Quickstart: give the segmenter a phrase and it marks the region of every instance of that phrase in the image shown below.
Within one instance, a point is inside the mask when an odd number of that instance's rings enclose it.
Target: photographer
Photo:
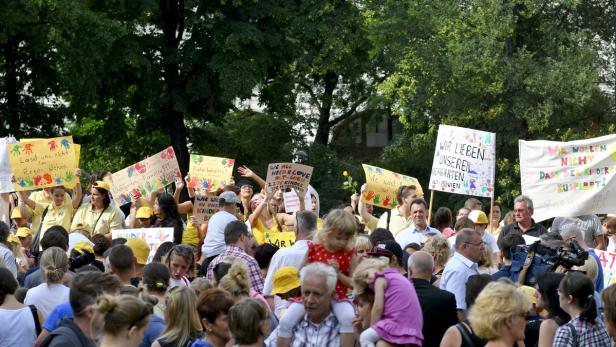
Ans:
[[[583,232],[574,225],[570,225],[561,230],[561,235],[565,242],[565,246],[572,250],[578,247],[587,252],[589,256],[585,261],[584,265],[571,268],[574,270],[582,272],[593,281],[596,292],[600,292],[603,288],[603,271],[602,266],[598,257],[593,250],[588,248],[585,242]]]

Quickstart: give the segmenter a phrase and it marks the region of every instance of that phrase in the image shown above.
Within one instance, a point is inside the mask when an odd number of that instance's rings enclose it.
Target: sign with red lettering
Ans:
[[[495,134],[483,131],[440,124],[436,145],[430,181],[430,189],[440,191],[459,194],[486,197],[492,197],[494,193],[495,156]]]
[[[616,283],[616,253],[609,252],[598,250],[594,250],[598,257],[603,268],[604,284],[604,288],[605,288],[612,284]]]
[[[291,188],[296,190],[300,198],[304,197],[308,189],[313,170],[313,167],[305,165],[293,163],[272,163],[268,167],[266,182],[266,189],[271,192],[274,192],[280,189],[284,192],[286,189]]]

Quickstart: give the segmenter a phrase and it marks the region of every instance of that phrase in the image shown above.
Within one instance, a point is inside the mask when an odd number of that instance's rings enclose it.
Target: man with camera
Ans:
[[[565,244],[565,246],[572,250],[579,248],[585,252],[588,252],[588,257],[583,265],[571,267],[573,270],[582,272],[594,282],[596,292],[600,292],[603,288],[603,270],[599,258],[593,250],[588,248],[585,242],[583,232],[574,225],[570,225],[563,228],[560,232]]]

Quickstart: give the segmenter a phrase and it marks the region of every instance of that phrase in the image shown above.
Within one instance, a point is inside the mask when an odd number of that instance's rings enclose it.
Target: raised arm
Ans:
[[[80,168],[76,168],[75,171],[75,175],[77,178],[77,183],[74,189],[73,190],[72,205],[74,210],[76,210],[80,205],[82,200],[83,194],[83,192],[80,180],[81,175],[81,171]]]
[[[19,197],[23,202],[23,203],[29,207],[34,210],[36,207],[36,202],[30,199],[29,196],[29,192],[25,191],[20,191],[18,192],[17,192]]]
[[[358,207],[358,211],[360,215],[366,224],[371,218],[373,216],[367,212],[366,206],[364,202],[362,201],[361,196],[364,192],[366,188],[366,184],[363,184],[361,188],[361,195],[359,196]]]
[[[250,223],[250,224],[253,228],[256,224],[257,219],[258,219],[262,212],[264,208],[267,208],[269,201],[270,200],[272,196],[270,192],[267,192],[267,190],[264,191],[266,195],[264,199],[258,207],[249,215],[248,219]]]
[[[237,170],[241,177],[249,178],[253,180],[263,189],[265,188],[265,183],[266,183],[262,178],[255,174],[252,170],[247,167],[243,165],[244,166],[239,166]]]

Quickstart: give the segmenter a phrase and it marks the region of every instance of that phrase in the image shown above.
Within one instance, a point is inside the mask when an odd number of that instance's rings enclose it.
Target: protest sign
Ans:
[[[109,182],[112,195],[118,205],[123,205],[141,197],[148,197],[150,193],[175,181],[181,179],[181,175],[176,157],[172,146],[144,160],[119,171],[104,179]]]
[[[41,188],[63,185],[70,186],[75,186],[78,180],[74,173],[77,167],[76,163],[75,152],[72,141],[72,137],[59,137],[55,138],[30,140],[8,145],[9,161],[15,181],[15,190],[20,191],[33,190]]]
[[[197,224],[204,224],[209,221],[212,215],[219,211],[219,200],[218,196],[196,195],[193,205],[193,211],[192,215],[195,217]]]
[[[382,207],[392,209],[399,205],[396,196],[398,188],[403,185],[413,185],[417,188],[416,193],[418,197],[423,197],[424,193],[421,186],[416,178],[397,173],[384,169],[366,164],[362,164],[366,178],[366,188],[361,197],[363,202]]]
[[[265,232],[263,236],[264,238],[264,243],[269,243],[274,245],[280,248],[284,248],[293,246],[296,240],[295,232]]]
[[[616,257],[616,253],[599,250],[594,249],[594,251],[598,257],[603,270],[604,279],[603,283],[605,288],[616,283],[616,263],[615,265]],[[591,257],[589,254],[589,258]]]
[[[266,189],[271,192],[274,192],[280,189],[284,192],[288,188],[295,189],[300,197],[304,197],[308,188],[312,174],[313,167],[294,163],[271,163],[268,167],[266,182]]]
[[[493,197],[494,191],[495,159],[495,134],[477,130],[446,125],[440,125],[436,145],[429,186],[431,190],[467,195],[486,197]]]
[[[73,149],[75,152],[75,167],[79,168],[80,160],[80,156],[81,146],[78,144],[73,143]],[[74,189],[76,185],[79,181],[77,178],[73,180],[64,184],[65,187],[70,189]],[[35,141],[44,140],[46,139],[38,138],[27,138],[23,139],[20,139],[19,143],[29,143]],[[68,140],[69,142],[73,142],[73,137],[69,135],[69,136],[60,137],[61,140]]]
[[[150,246],[150,252],[147,261],[148,265],[151,261],[159,246],[164,242],[173,241],[173,236],[174,228],[141,228],[139,229],[126,229],[112,230],[112,239],[121,238],[129,239],[134,238],[139,238],[145,241]]]
[[[203,194],[209,191],[214,191],[227,185],[232,175],[235,160],[232,159],[191,154],[189,167],[190,179],[187,183],[187,186]]]
[[[12,181],[12,177],[13,175],[9,164],[8,149],[8,144],[18,143],[14,137],[6,137],[4,138],[0,138],[0,193],[12,192],[15,190]]]
[[[298,195],[296,191],[292,190],[293,191],[285,192],[283,194],[283,199],[286,213],[293,213],[300,210],[300,200]],[[311,207],[311,198],[310,194],[306,194],[304,199],[304,203],[305,209],[309,210]]]
[[[560,216],[570,217],[589,214],[608,213],[613,213],[616,205],[616,182],[614,175],[616,171],[616,135],[608,135],[603,137],[567,142],[544,141],[519,141],[521,186],[523,194],[529,196],[533,201],[534,208],[533,217],[537,222],[553,217]]]

